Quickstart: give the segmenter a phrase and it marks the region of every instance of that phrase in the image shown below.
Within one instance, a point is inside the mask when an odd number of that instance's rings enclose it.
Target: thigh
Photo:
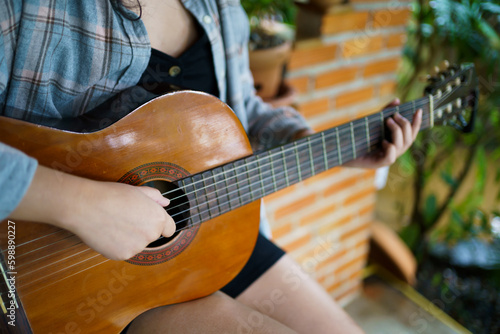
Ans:
[[[150,310],[142,314],[133,321],[128,329],[127,334],[140,334],[173,333],[177,334],[188,333],[212,333],[216,334],[233,333],[245,334],[248,333],[274,333],[283,334],[296,333],[274,319],[255,310],[233,299],[221,292],[217,292],[209,296],[192,301],[168,306],[160,307]]]
[[[270,317],[300,333],[347,333],[354,334],[363,332],[333,299],[318,283],[303,272],[298,264],[290,256],[285,255],[241,294],[235,299],[242,303]]]

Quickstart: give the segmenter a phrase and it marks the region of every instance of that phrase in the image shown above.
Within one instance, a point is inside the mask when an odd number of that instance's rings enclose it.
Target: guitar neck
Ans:
[[[386,109],[378,113],[306,137],[276,148],[253,155],[178,181],[178,184],[188,196],[191,208],[191,219],[193,224],[197,224],[237,208],[335,167],[379,149],[381,142],[386,137],[385,120],[397,112],[411,121],[416,110],[422,109],[423,113],[421,130],[432,127],[432,109],[429,105],[429,98],[425,97],[395,107]]]

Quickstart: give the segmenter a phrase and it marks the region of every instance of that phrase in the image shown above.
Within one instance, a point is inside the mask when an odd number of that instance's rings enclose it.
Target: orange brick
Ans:
[[[359,103],[366,101],[370,99],[374,96],[374,87],[367,87],[361,89],[345,93],[337,98],[335,106],[339,108]]]
[[[300,225],[302,226],[314,223],[320,219],[332,214],[333,213],[338,209],[335,205],[330,204],[326,207],[319,210],[318,210],[312,214],[306,216],[300,220]]]
[[[329,233],[334,230],[335,230],[348,223],[351,221],[352,221],[353,217],[352,215],[349,215],[341,219],[334,221],[331,223],[327,225],[326,225],[320,229],[320,234],[324,235],[325,234]]]
[[[331,293],[339,289],[342,284],[342,282],[338,281],[334,283],[329,286],[326,287],[327,292]]]
[[[364,171],[363,176],[363,177],[365,180],[375,177],[376,173],[376,170],[374,169],[368,169]]]
[[[370,230],[369,229],[371,225],[370,223],[365,223],[367,224],[363,224],[341,235],[340,240],[341,241],[343,241],[351,237],[364,231]]]
[[[396,33],[398,34],[393,34],[388,36],[387,38],[386,47],[389,48],[394,48],[403,46],[406,41],[407,38],[406,33]]]
[[[377,11],[373,13],[372,24],[374,28],[379,28],[393,26],[397,26],[401,25],[406,26],[410,17],[410,13],[409,9],[385,9],[383,10]]]
[[[372,107],[362,110],[356,114],[356,118],[363,118],[372,114],[380,112],[383,108],[375,104]]]
[[[323,19],[321,30],[321,34],[333,34],[341,32],[360,30],[364,29],[368,20],[368,12],[348,12],[344,13],[337,13],[326,15]]]
[[[296,212],[312,204],[316,201],[316,197],[315,193],[305,197],[299,200],[295,201],[276,210],[275,213],[274,218],[277,220],[283,217]]]
[[[360,283],[356,283],[354,286],[341,293],[340,295],[335,297],[336,302],[337,301],[341,301],[343,299],[351,296],[358,292],[361,288],[361,284]]]
[[[347,68],[343,68],[332,71],[326,72],[320,75],[316,79],[315,88],[319,89],[323,88],[328,87],[342,83],[349,82],[355,80],[358,69],[357,67],[349,67]]]
[[[354,57],[361,56],[373,53],[382,49],[383,43],[383,37],[381,35],[372,37],[362,36],[352,39],[345,42],[342,47],[342,53],[343,57],[349,59]]]
[[[323,195],[326,197],[330,196],[339,192],[345,189],[353,186],[357,183],[358,179],[357,175],[346,179],[340,182],[336,183],[329,187],[324,190]]]
[[[335,269],[334,273],[338,275],[340,273],[346,270],[351,267],[357,267],[362,268],[364,265],[366,261],[366,254],[363,254],[351,260]]]
[[[397,58],[392,58],[384,60],[374,62],[369,64],[365,67],[364,76],[366,77],[373,76],[379,74],[391,72],[395,72],[397,69],[400,62],[400,57],[395,57]]]
[[[290,252],[300,248],[310,242],[311,238],[311,235],[308,233],[299,238],[283,246],[283,248],[286,252]]]
[[[360,270],[355,272],[350,275],[349,276],[348,280],[353,281],[360,280],[362,278],[363,274],[363,270],[362,269]]]
[[[396,82],[394,81],[389,81],[382,83],[380,86],[379,95],[381,96],[392,95],[395,93],[396,89]]]
[[[340,125],[348,122],[352,120],[352,118],[347,116],[343,117],[340,117],[335,119],[328,122],[323,123],[318,125],[314,127],[314,130],[317,131],[317,132],[326,130]]]
[[[329,108],[329,102],[328,98],[321,98],[323,99],[315,100],[311,101],[300,104],[297,108],[305,117],[309,117],[321,114],[327,112]]]
[[[372,186],[352,195],[346,198],[344,202],[344,205],[349,205],[365,197],[373,194],[374,196],[376,189]]]
[[[337,261],[348,253],[346,249],[343,249],[338,252],[334,254],[318,264],[317,269],[318,270],[319,270]]]
[[[354,249],[355,249],[365,248],[365,246],[367,251],[368,249],[367,247],[369,243],[370,242],[368,238],[367,239],[363,239],[358,242],[354,245]]]
[[[272,229],[272,233],[273,239],[278,239],[291,232],[292,230],[292,225],[290,224],[286,224],[279,227]]]
[[[373,213],[375,209],[375,204],[372,203],[364,207],[359,210],[359,214],[362,216],[369,213]]]
[[[306,66],[334,60],[337,48],[337,45],[329,45],[325,46],[308,46],[300,48],[293,50],[290,60],[288,64],[288,69],[292,70]]]
[[[306,187],[310,185],[315,184],[324,180],[330,178],[334,175],[339,173],[342,169],[339,167],[335,167],[328,170],[314,176],[304,181],[304,184]]]
[[[300,93],[304,93],[307,92],[308,88],[308,86],[309,78],[304,76],[305,77],[299,77],[288,79],[287,80],[288,83]]]
[[[272,201],[286,196],[296,191],[296,185],[292,185],[276,192],[266,196],[265,199],[267,201]]]

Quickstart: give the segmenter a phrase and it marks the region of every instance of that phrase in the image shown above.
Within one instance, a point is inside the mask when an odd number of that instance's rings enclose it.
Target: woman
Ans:
[[[119,93],[136,86],[157,93],[183,88],[203,90],[217,96],[232,107],[256,149],[276,145],[312,133],[301,116],[290,108],[272,109],[255,96],[247,56],[248,22],[238,1],[230,0],[141,0],[140,4],[87,0],[73,2],[61,0],[27,1],[2,0],[2,30],[0,72],[0,105],[3,115],[37,123],[46,118],[70,118],[90,111]],[[2,145],[0,151],[1,217],[45,222],[69,230],[77,235],[89,246],[110,259],[122,260],[132,257],[160,235],[169,236],[176,230],[173,221],[163,208],[169,202],[155,189],[108,182],[98,182],[66,174],[59,175],[19,152]],[[205,298],[180,304],[162,307],[145,312],[131,323],[127,333],[185,332],[300,333],[357,333],[361,331],[319,285],[302,272],[293,260],[261,236],[251,259],[240,275],[223,290]],[[391,163],[410,146],[419,129],[422,113],[417,113],[412,125],[399,115],[388,120],[387,125],[392,131],[393,143],[384,142],[382,153],[355,160],[350,166],[377,167]],[[290,283],[290,272],[299,278]]]

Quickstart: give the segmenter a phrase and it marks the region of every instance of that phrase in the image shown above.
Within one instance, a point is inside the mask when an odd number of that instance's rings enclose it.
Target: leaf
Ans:
[[[480,5],[482,10],[488,12],[498,14],[500,14],[500,5],[492,3],[481,3]]]
[[[483,193],[485,188],[486,183],[487,167],[487,161],[486,156],[485,149],[483,146],[479,146],[477,150],[476,155],[476,163],[478,168],[477,168],[475,185],[474,186],[475,190],[479,192],[479,193]]]
[[[458,186],[457,182],[456,181],[450,173],[446,171],[442,171],[440,174],[442,180],[445,182],[454,189]]]
[[[416,246],[417,242],[420,238],[421,230],[420,232],[420,227],[416,224],[410,224],[402,229],[399,233],[400,236],[403,241],[407,244],[410,249],[414,249],[415,245]]]
[[[427,227],[433,224],[433,218],[434,220],[436,214],[437,208],[437,200],[435,195],[433,194],[432,194],[428,196],[427,197],[425,201],[425,205],[423,209],[423,213],[425,221]]]

